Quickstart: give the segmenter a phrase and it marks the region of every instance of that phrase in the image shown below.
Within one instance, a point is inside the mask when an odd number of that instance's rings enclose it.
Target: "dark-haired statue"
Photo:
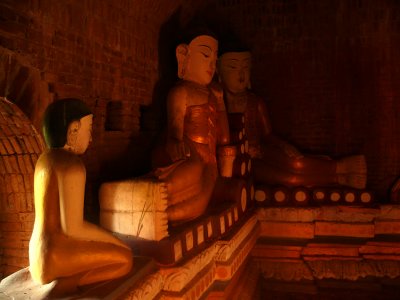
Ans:
[[[249,152],[254,162],[253,169],[256,182],[271,184],[280,184],[288,186],[309,186],[338,184],[358,188],[366,188],[366,164],[364,156],[360,155],[346,157],[338,160],[320,157],[304,155],[291,145],[273,134],[271,128],[270,121],[264,100],[251,92],[249,88],[250,84],[251,52],[243,49],[228,50],[219,57],[218,66],[218,73],[224,89],[224,96],[228,113],[243,113],[245,118],[245,128],[249,143]]]
[[[70,290],[79,286],[116,278],[126,274],[130,271],[132,264],[132,253],[128,246],[103,229],[84,220],[83,213],[86,172],[85,167],[78,155],[83,154],[91,141],[92,121],[93,115],[82,101],[74,99],[67,99],[54,102],[47,109],[44,117],[43,130],[46,143],[48,148],[39,158],[35,168],[34,181],[35,223],[29,246],[30,273],[35,282],[45,284],[56,280],[59,291]]]
[[[229,133],[226,113],[221,90],[210,86],[216,67],[218,44],[217,40],[212,35],[204,34],[193,35],[186,43],[179,44],[176,48],[176,55],[178,63],[178,76],[181,80],[170,90],[167,100],[168,127],[167,140],[163,154],[159,153],[158,158],[165,156],[169,157],[171,164],[165,167],[158,168],[155,173],[159,178],[167,183],[168,201],[167,215],[169,221],[174,222],[188,221],[197,217],[204,213],[210,199],[218,174],[216,159],[216,146],[229,143]]]

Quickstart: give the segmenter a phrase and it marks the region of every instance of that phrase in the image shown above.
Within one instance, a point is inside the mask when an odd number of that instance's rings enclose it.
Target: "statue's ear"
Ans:
[[[79,120],[75,120],[71,122],[68,127],[67,134],[66,144],[70,146],[74,146],[76,142],[77,138],[78,131],[81,125],[80,121]]]
[[[221,69],[221,57],[217,59],[216,66],[216,73],[218,77],[218,81],[221,83],[222,81],[220,67]]]
[[[185,71],[186,63],[186,59],[189,51],[188,46],[189,45],[183,44],[179,44],[176,48],[176,56],[178,64],[178,76],[181,80],[183,78]]]

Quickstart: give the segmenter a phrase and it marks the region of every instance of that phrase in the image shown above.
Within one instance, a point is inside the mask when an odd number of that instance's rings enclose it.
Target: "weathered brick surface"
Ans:
[[[0,247],[0,278],[23,267],[27,266],[28,262],[28,242],[32,231],[34,218],[33,197],[33,172],[35,163],[38,156],[43,150],[43,142],[41,137],[32,127],[30,120],[13,104],[0,97],[0,141],[4,148],[1,152],[0,161]],[[35,147],[25,147],[27,139]]]

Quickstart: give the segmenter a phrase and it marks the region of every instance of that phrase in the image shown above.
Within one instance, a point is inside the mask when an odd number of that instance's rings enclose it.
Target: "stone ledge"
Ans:
[[[332,236],[351,237],[372,238],[379,235],[395,235],[400,236],[400,205],[383,205],[372,207],[346,206],[328,206],[300,208],[292,207],[282,207],[258,208],[256,212],[261,225],[261,236],[266,237],[307,238],[309,239],[320,236]]]
[[[334,236],[355,237],[359,237],[370,238],[374,237],[375,232],[374,228],[374,224],[368,223],[354,223],[334,222],[317,221],[315,224],[315,236]]]
[[[82,299],[89,299],[93,300],[102,299],[116,299],[126,293],[132,285],[139,284],[143,278],[156,271],[157,267],[150,258],[135,257],[134,262],[134,266],[130,273],[123,277],[122,278],[81,287],[78,292],[66,296],[62,298],[63,300]],[[53,299],[60,299],[51,295],[55,287],[55,281],[48,284],[42,285],[38,284],[33,281],[29,272],[29,268],[25,268],[3,279],[0,284],[0,299],[8,300],[21,300],[32,299],[36,300]]]
[[[358,223],[365,223],[377,221],[400,221],[400,205],[377,205],[369,207],[357,206],[338,205],[332,206],[306,207],[259,207],[257,210],[257,216],[260,221],[272,221],[295,222],[305,222],[326,221],[335,222]]]

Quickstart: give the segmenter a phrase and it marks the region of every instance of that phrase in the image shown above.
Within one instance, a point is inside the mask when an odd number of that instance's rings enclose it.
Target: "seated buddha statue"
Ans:
[[[210,84],[215,71],[218,47],[218,40],[209,32],[189,35],[185,42],[180,44],[176,48],[176,54],[178,65],[178,74],[179,80],[170,91],[167,98],[167,136],[165,145],[155,158],[152,165],[159,167],[155,171],[156,176],[167,183],[168,203],[167,214],[169,220],[172,224],[191,220],[203,214],[206,209],[211,197],[218,173],[216,159],[216,149],[217,145],[229,144],[229,131],[225,107],[222,95],[222,90]],[[161,166],[161,160],[166,157],[170,159],[168,166]]]
[[[79,156],[85,152],[91,140],[92,124],[93,115],[82,101],[75,99],[64,99],[52,103],[45,112],[43,124],[43,132],[48,149],[40,156],[35,167],[34,182],[34,194],[35,218],[33,231],[29,245],[30,272],[34,281],[41,284],[46,284],[55,280],[59,291],[71,291],[81,286],[119,277],[128,273],[132,266],[132,253],[130,248],[110,233],[95,225],[85,221],[83,216],[86,173],[85,167]]]
[[[275,185],[296,186],[321,186],[338,184],[358,188],[366,188],[366,166],[365,157],[361,155],[350,156],[335,160],[328,157],[305,155],[290,144],[273,134],[265,101],[250,90],[251,53],[243,48],[234,48],[220,55],[218,62],[218,74],[223,87],[227,113],[243,113],[245,120],[245,128],[249,144],[249,153],[253,161],[254,178],[256,182]]]

